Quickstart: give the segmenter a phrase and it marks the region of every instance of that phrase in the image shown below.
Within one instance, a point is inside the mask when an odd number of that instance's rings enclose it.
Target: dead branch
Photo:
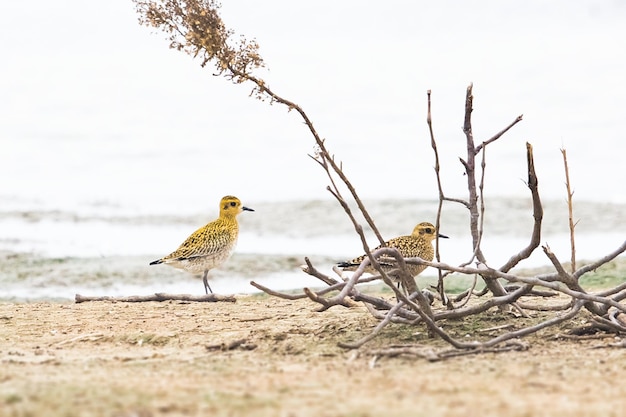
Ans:
[[[307,294],[298,294],[282,293],[271,289],[255,282],[251,280],[250,285],[264,292],[269,295],[280,298],[290,300],[296,300],[300,299],[307,298]]]
[[[488,353],[497,353],[513,351],[521,351],[529,349],[529,345],[519,340],[515,340],[507,343],[502,346],[485,348],[478,348],[470,350],[459,350],[441,349],[439,350],[424,346],[418,345],[393,345],[383,349],[377,349],[367,352],[378,360],[380,357],[389,357],[406,356],[422,358],[432,362],[439,361],[455,357],[479,354]]]
[[[406,309],[399,309],[396,314],[389,319],[393,323],[397,323],[407,325],[412,325],[416,317],[413,317],[413,319],[405,318],[403,313],[407,312],[416,316],[418,316],[410,310]],[[386,318],[387,314],[383,308],[383,310],[375,308],[374,305],[366,302],[364,304],[366,308],[373,318],[380,320],[384,320]],[[393,308],[393,305],[390,305],[390,308]]]
[[[515,326],[511,323],[503,325],[497,326],[496,326],[484,329],[479,329],[478,332],[481,333],[487,333],[499,330],[510,329],[508,328],[512,328]]]
[[[473,86],[471,83],[467,88],[466,92],[465,107],[465,114],[463,130],[466,136],[467,158],[463,163],[465,167],[465,172],[467,179],[468,197],[470,216],[470,231],[473,239],[472,246],[479,261],[485,263],[485,258],[480,249],[478,238],[478,227],[479,213],[476,203],[478,199],[475,174],[475,161],[476,153],[472,129],[471,118],[471,114],[473,110],[473,95],[472,90]],[[494,287],[492,291],[495,295],[502,295],[505,290],[496,288],[498,286],[492,283],[488,284]]]
[[[594,324],[600,329],[609,331],[613,332],[617,334],[626,334],[626,327],[615,321],[603,317],[597,316],[593,318]]]
[[[557,272],[559,281],[566,284],[570,288],[577,284],[577,280],[573,276],[566,272],[560,261],[558,260],[556,256],[550,249],[548,245],[542,246],[544,252],[554,266]]]
[[[494,307],[499,307],[511,304],[518,300],[532,289],[532,285],[525,285],[510,293],[500,296],[489,298],[480,304],[476,305],[463,307],[452,310],[436,312],[435,317],[436,320],[449,319],[459,319],[465,317],[482,313]]]
[[[478,281],[477,276],[478,275],[474,275],[472,285],[468,290],[463,293],[465,294],[462,298],[461,295],[457,296],[455,299],[456,302],[460,303],[454,307],[458,308],[463,307],[470,301],[471,297],[474,293],[474,290]]]
[[[109,297],[111,296],[84,296],[76,293],[75,302],[79,303],[97,301],[124,302],[143,302],[156,301],[160,302],[165,301],[176,301],[199,302],[236,302],[236,298],[232,295],[223,295],[213,294],[201,295],[154,293],[153,295],[137,296]]]
[[[371,308],[370,312],[377,311],[387,311],[393,308],[396,305],[379,297],[370,296],[357,291],[353,296],[353,300],[365,303],[366,307],[369,309]],[[400,308],[396,313],[396,317],[393,319],[399,318],[406,320],[412,323],[417,319],[419,319],[419,315],[413,311],[405,308]],[[381,314],[378,318],[383,319],[386,314]]]
[[[535,170],[534,163],[533,149],[531,143],[526,143],[527,153],[528,180],[527,185],[531,192],[533,207],[534,224],[530,242],[529,242],[528,246],[510,258],[503,266],[499,268],[500,271],[507,272],[518,264],[521,260],[526,259],[530,256],[539,245],[541,240],[541,228],[543,217],[543,210],[538,190],[538,179]]]
[[[613,288],[603,291],[597,292],[596,295],[603,296],[609,296],[615,294],[619,294],[613,297],[616,301],[619,301],[625,298],[626,298],[626,293],[622,293],[622,292],[626,290],[626,282],[623,283]]]
[[[339,342],[338,345],[343,348],[350,349],[356,349],[360,347],[378,335],[387,324],[389,324],[399,309],[400,310],[404,305],[404,302],[400,301],[388,311],[384,318],[375,328],[371,333],[363,338],[356,342],[351,343],[347,343]]]
[[[468,274],[479,273],[497,278],[502,278],[511,282],[523,283],[530,287],[537,286],[542,286],[555,291],[563,293],[573,298],[596,302],[615,307],[620,310],[626,312],[626,306],[619,303],[612,299],[570,289],[557,279],[559,274],[539,275],[532,277],[524,277],[504,272],[487,267],[486,265],[478,268],[461,267],[456,267],[442,263],[438,263],[422,261],[423,263],[436,268],[443,268],[447,270]],[[626,250],[626,242],[624,242],[622,251]],[[555,278],[550,280],[545,278]],[[530,291],[529,287],[526,291]]]
[[[579,285],[578,281],[575,277],[570,274],[566,272],[564,268],[557,258],[555,254],[551,252],[547,245],[542,247],[544,251],[553,264],[557,272],[559,277],[559,281],[565,284],[569,288],[577,292],[585,293],[584,289]],[[585,307],[591,312],[596,315],[601,316],[603,313],[600,307],[593,303],[591,302],[585,304]]]
[[[509,332],[494,338],[482,344],[486,347],[492,347],[498,345],[503,342],[508,340],[520,338],[539,331],[548,327],[553,326],[573,318],[580,312],[584,303],[580,301],[576,302],[571,310],[565,314],[553,318],[545,321],[533,326],[526,327],[516,331]]]
[[[338,284],[338,281],[318,271],[312,264],[309,258],[305,256],[305,261],[306,265],[303,269],[304,272],[323,281],[324,283],[331,286]]]
[[[282,293],[271,289],[251,280],[250,285],[266,293],[266,294],[280,298],[291,300],[303,299],[309,297],[304,293],[300,294],[286,293]],[[330,292],[335,291],[339,291],[344,287],[345,283],[343,282],[338,282],[334,284],[315,292],[316,296],[321,296]],[[367,282],[371,280],[368,278],[362,278],[356,284]]]
[[[515,120],[502,130],[494,135],[494,136],[480,144],[476,147],[475,152],[478,153],[485,147],[489,144],[495,141],[505,134],[505,133],[518,123],[523,120],[523,115],[518,115]]]
[[[612,252],[592,263],[584,266],[580,268],[573,273],[573,276],[578,279],[587,272],[592,271],[609,262],[618,256],[626,251],[626,239],[621,245]]]
[[[570,301],[570,302],[562,304],[556,305],[547,305],[529,304],[521,302],[516,303],[524,310],[541,311],[563,311],[572,308],[573,302],[574,301]]]
[[[573,218],[573,192],[571,188],[567,158],[567,154],[565,149],[561,149],[564,165],[566,183],[568,211],[569,227],[570,235],[571,257],[571,270],[573,273],[576,269],[576,265],[575,234],[575,228],[576,224]]]
[[[545,291],[534,289],[529,292],[529,293],[525,295],[531,297],[543,297],[545,298],[558,296],[558,294],[554,292],[550,291]],[[513,284],[509,284],[511,285],[506,285],[505,288],[508,292],[512,291],[518,288],[520,286]]]
[[[440,223],[441,213],[445,196],[441,182],[439,157],[432,124],[431,105],[431,91],[428,89],[427,94],[428,107],[427,112],[427,123],[429,130],[431,141],[431,147],[432,147],[435,159],[435,166],[434,168],[436,175],[439,197],[437,213],[435,226],[436,230],[440,230]],[[444,285],[444,276],[441,270],[438,270],[438,276],[437,291],[441,299],[443,305],[445,305],[449,308],[454,308],[446,295]],[[435,258],[437,261],[441,261],[439,250],[439,237],[437,236],[435,240]]]
[[[466,171],[469,207],[470,215],[470,224],[469,224],[472,240],[473,250],[479,262],[486,263],[486,259],[483,254],[480,245],[479,220],[480,214],[477,206],[478,196],[476,184],[476,180],[475,159],[477,154],[473,134],[471,120],[471,114],[473,110],[473,84],[470,84],[466,90],[465,111],[463,130],[466,137],[467,159],[462,161]],[[506,293],[498,281],[489,279],[484,279],[486,285],[495,296],[500,296]]]
[[[471,295],[474,295],[478,297],[481,297],[485,295],[489,292],[489,288],[485,287],[479,291],[474,291],[476,285],[475,281],[471,288],[464,291],[457,295],[454,300],[455,302],[459,302],[463,300],[464,298],[469,296],[469,294],[471,290]],[[466,266],[469,264],[463,264],[460,266]]]

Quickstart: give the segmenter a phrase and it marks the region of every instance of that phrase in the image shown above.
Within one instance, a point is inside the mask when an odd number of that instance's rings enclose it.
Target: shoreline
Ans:
[[[201,278],[164,266],[147,266],[150,256],[139,256],[96,258],[46,258],[23,254],[0,252],[0,282],[4,282],[0,302],[32,303],[37,302],[72,302],[76,294],[87,296],[113,296],[150,295],[156,293],[187,294],[204,295]],[[261,292],[250,284],[251,280],[277,291],[298,291],[305,287],[316,288],[326,287],[323,282],[304,273],[299,267],[304,264],[304,256],[295,256],[237,254],[221,268],[211,271],[210,277],[212,286],[218,294],[253,295]],[[596,285],[608,285],[604,271],[623,270],[626,277],[626,255],[622,254],[607,265],[583,276],[583,284],[588,280]],[[447,292],[460,293],[471,286],[471,278],[453,274],[446,281]],[[516,270],[528,276],[552,272],[554,268],[546,262],[543,266],[526,268],[523,261]],[[323,256],[310,258],[316,267],[334,277],[331,267],[336,259]],[[436,270],[429,268],[417,278],[418,287],[425,288],[436,283]],[[578,260],[579,267],[590,262],[589,260]],[[382,284],[373,283],[368,286],[382,288]]]

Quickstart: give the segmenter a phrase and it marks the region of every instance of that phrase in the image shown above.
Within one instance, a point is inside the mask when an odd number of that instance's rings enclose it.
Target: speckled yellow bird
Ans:
[[[435,226],[428,222],[423,222],[415,226],[411,235],[393,238],[373,250],[385,247],[396,248],[404,258],[417,257],[428,261],[432,261],[434,257],[434,250],[432,242],[437,236],[441,238],[449,238],[437,232]],[[340,263],[337,265],[345,271],[355,271],[367,255],[363,255],[349,261]],[[385,272],[390,271],[397,267],[395,263],[395,258],[387,256],[382,256],[377,259]],[[426,269],[426,265],[419,265],[407,264],[408,271],[414,277]],[[378,273],[370,264],[365,270],[365,272],[376,274]],[[392,278],[397,279],[397,277]]]
[[[229,259],[236,246],[239,228],[236,216],[243,211],[254,211],[253,209],[243,206],[239,199],[233,196],[224,196],[220,202],[220,213],[218,218],[195,231],[172,253],[150,263],[152,265],[163,263],[182,270],[195,274],[203,273],[203,281],[206,293],[213,292],[207,280],[208,272],[212,269],[219,266]]]

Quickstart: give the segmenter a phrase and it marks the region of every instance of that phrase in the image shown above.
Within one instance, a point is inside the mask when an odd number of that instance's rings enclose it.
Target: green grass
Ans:
[[[602,266],[595,271],[591,271],[582,276],[579,281],[582,287],[586,289],[598,290],[610,288],[618,286],[626,281],[626,258],[621,257],[613,261]],[[580,265],[584,265],[582,262]]]

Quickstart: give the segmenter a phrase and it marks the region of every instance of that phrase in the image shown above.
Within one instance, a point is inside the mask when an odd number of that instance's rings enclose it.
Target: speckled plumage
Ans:
[[[383,247],[389,247],[396,248],[404,258],[415,257],[430,261],[434,258],[434,250],[432,242],[437,236],[447,239],[447,236],[437,233],[435,226],[427,222],[422,222],[415,227],[411,235],[407,236],[402,236],[391,239],[373,250]],[[355,271],[367,255],[362,255],[350,261],[340,263],[337,265],[345,271]],[[382,256],[377,259],[384,270],[389,271],[397,267],[394,264],[395,259],[387,256]],[[410,274],[414,277],[421,273],[427,267],[423,265],[414,265],[406,264]],[[364,271],[375,275],[377,272],[370,264]]]
[[[164,263],[173,267],[195,274],[203,273],[203,281],[206,293],[212,292],[207,280],[209,270],[217,267],[229,259],[237,243],[239,229],[236,216],[243,211],[255,211],[243,206],[238,198],[231,196],[224,196],[220,202],[220,213],[218,218],[195,231],[172,253],[150,263],[151,265]]]

